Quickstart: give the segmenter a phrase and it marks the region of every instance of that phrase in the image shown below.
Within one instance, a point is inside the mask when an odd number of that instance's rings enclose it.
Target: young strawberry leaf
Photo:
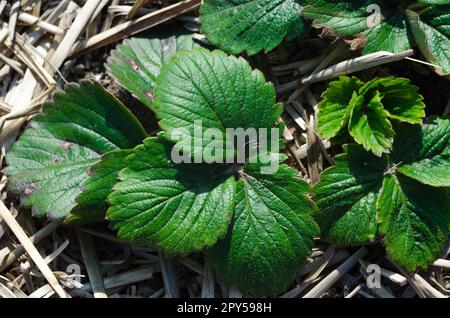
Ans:
[[[423,99],[415,86],[411,85],[409,80],[404,78],[376,78],[364,84],[354,77],[341,77],[339,80],[332,82],[322,96],[323,100],[319,103],[318,130],[322,138],[329,139],[343,133],[345,127],[348,126],[348,131],[355,141],[380,157],[383,153],[388,153],[392,147],[394,132],[391,121],[396,120],[411,123],[420,123],[425,115]]]
[[[213,44],[230,53],[237,54],[246,51],[249,55],[253,55],[263,50],[267,52],[272,50],[282,41],[284,37],[291,39],[295,38],[306,30],[306,25],[300,14],[304,0],[205,0],[200,10],[201,28],[202,32],[208,36],[208,40]]]
[[[198,45],[193,40],[192,35],[181,30],[169,31],[159,30],[152,32],[140,36],[127,39],[117,46],[108,59],[106,66],[109,73],[119,84],[137,97],[141,102],[150,107],[154,98],[155,81],[160,72],[160,68],[168,61],[170,57],[180,50],[190,50]]]
[[[361,244],[373,240],[378,235],[382,235],[389,257],[410,271],[420,268],[426,268],[438,255],[446,241],[450,220],[450,199],[444,189],[436,188],[431,186],[446,186],[448,182],[450,123],[450,119],[436,119],[424,126],[400,124],[395,140],[392,155],[375,156],[356,145],[345,146],[346,153],[336,158],[336,165],[324,171],[321,176],[321,180],[314,188],[314,199],[320,210],[315,216],[322,232],[322,238],[336,244]]]
[[[392,146],[394,134],[394,131],[390,122],[388,119],[388,113],[383,109],[382,98],[380,92],[376,92],[372,97],[361,95],[352,101],[354,104],[350,106],[351,110],[349,125],[349,132],[356,142],[362,145],[367,150],[371,151],[378,156],[381,156],[383,152],[389,152],[389,150]]]
[[[380,92],[382,96],[382,100],[383,108],[387,111],[388,117],[396,120],[413,124],[421,124],[422,120],[425,115],[425,105],[423,101],[423,96],[420,95],[416,86],[412,85],[408,79],[395,77],[386,77],[384,78],[377,78],[365,84],[359,93],[364,95],[376,92]]]
[[[323,139],[329,139],[336,136],[346,125],[347,127],[351,109],[350,107],[352,98],[355,92],[358,92],[363,85],[361,81],[355,77],[341,77],[339,81],[334,81],[330,83],[326,91],[322,95],[323,99],[318,105],[319,112],[318,123],[318,127],[320,134]]]
[[[313,20],[313,25],[320,27],[325,26],[339,36],[356,36],[365,40],[364,54],[380,51],[401,52],[411,48],[415,45],[419,47],[427,61],[441,67],[441,75],[450,73],[449,55],[450,47],[449,31],[450,19],[448,14],[449,10],[449,2],[445,0],[425,1],[404,1],[400,5],[398,1],[380,0],[375,1],[361,0],[339,0],[321,0],[312,2],[303,9],[303,15],[308,19]],[[423,5],[416,5],[420,3],[425,4],[425,10]]]
[[[154,111],[160,120],[160,127],[164,129],[168,138],[177,143],[178,148],[188,150],[194,158],[201,156],[206,148],[219,148],[224,155],[234,148],[232,142],[227,136],[227,129],[271,128],[282,113],[282,104],[275,104],[275,91],[273,85],[266,83],[264,76],[260,71],[252,70],[251,66],[244,59],[226,55],[223,51],[209,51],[202,48],[198,48],[191,51],[181,51],[162,67],[161,72],[157,79],[157,86],[155,90],[156,97],[153,104]],[[217,139],[206,138],[209,128],[217,129],[222,133]]]
[[[38,216],[43,216],[47,214],[50,218],[59,219],[66,217],[75,204],[75,197],[81,192],[80,185],[88,176],[86,172],[90,166],[97,162],[102,154],[117,149],[130,148],[140,143],[146,134],[143,128],[134,116],[116,99],[104,90],[101,85],[95,82],[83,82],[79,85],[71,84],[67,85],[64,92],[59,92],[54,95],[53,101],[45,106],[42,114],[36,116],[17,142],[12,147],[6,157],[8,166],[3,170],[9,177],[9,187],[15,192],[22,195],[22,202],[28,206],[32,206],[33,213]]]
[[[71,215],[66,219],[66,223],[73,224],[86,224],[104,221],[107,207],[107,197],[112,191],[113,186],[117,183],[119,173],[125,166],[125,158],[134,152],[126,148],[125,150],[115,150],[108,152],[102,156],[100,161],[89,167],[87,173],[89,177],[81,184],[82,191],[76,199],[77,204],[71,211]]]
[[[133,154],[126,158],[125,162],[126,166],[119,174],[120,182],[114,186],[113,192],[109,197],[110,206],[106,215],[114,228],[119,230],[118,236],[124,239],[133,241],[140,244],[149,244],[169,255],[186,254],[195,251],[199,251],[215,244],[217,240],[226,234],[234,203],[235,182],[234,177],[224,173],[224,168],[216,165],[184,164],[174,164],[171,159],[172,144],[162,139],[154,138],[149,138],[133,150]]]
[[[262,296],[273,295],[279,292],[292,281],[296,272],[310,254],[313,243],[312,238],[318,234],[318,229],[310,214],[316,209],[305,194],[310,190],[308,184],[298,178],[296,170],[284,165],[280,166],[278,172],[274,174],[261,174],[261,162],[245,165],[242,178],[237,182],[236,197],[236,204],[231,227],[226,237],[207,252],[212,263],[217,269],[219,275],[232,284],[239,287],[243,293],[255,296]]]

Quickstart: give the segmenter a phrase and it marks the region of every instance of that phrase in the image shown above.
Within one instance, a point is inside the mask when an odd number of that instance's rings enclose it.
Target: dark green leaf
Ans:
[[[139,244],[149,244],[169,255],[182,254],[198,251],[215,244],[217,240],[226,234],[234,203],[235,181],[233,176],[225,176],[222,168],[214,165],[184,164],[176,165],[171,162],[171,152],[172,146],[169,142],[155,138],[147,138],[143,144],[135,148],[132,155],[126,158],[125,163],[127,167],[119,173],[120,182],[114,186],[113,192],[109,197],[110,208],[108,209],[107,216],[114,228],[119,230],[118,236],[123,239],[130,240]]]
[[[208,40],[213,44],[228,52],[236,54],[246,51],[249,55],[253,55],[263,50],[267,52],[276,47],[286,35],[290,40],[297,36],[305,30],[305,23],[301,17],[300,13],[304,0],[205,0],[200,10],[201,28],[202,32],[208,36]]]
[[[187,149],[196,157],[203,154],[203,150],[210,147],[221,149],[224,155],[228,149],[233,150],[232,140],[226,137],[228,128],[240,128],[244,130],[251,128],[271,128],[282,113],[282,104],[275,104],[275,91],[273,86],[265,81],[263,74],[259,71],[251,69],[250,65],[243,59],[227,55],[220,51],[209,51],[205,49],[199,48],[189,52],[185,51],[180,52],[173,57],[170,62],[164,65],[157,80],[156,97],[154,104],[155,111],[160,120],[160,126],[164,129],[171,140],[177,142],[178,149]],[[214,128],[221,132],[221,136],[214,140],[206,137],[209,128]],[[198,137],[199,131],[203,134]]]
[[[424,269],[439,256],[447,239],[448,228],[450,217],[450,199],[445,190],[433,188],[401,176],[388,175],[384,180],[382,190],[377,203],[379,211],[380,233],[385,236],[384,243],[389,256],[394,261],[402,266],[408,271],[414,271],[418,268]]]
[[[73,224],[93,223],[103,221],[105,217],[107,206],[107,197],[112,191],[113,186],[118,182],[118,177],[119,171],[125,168],[125,158],[134,152],[131,150],[116,150],[106,153],[101,157],[101,161],[88,168],[87,173],[89,177],[85,180],[81,186],[82,192],[76,199],[77,205],[72,209],[71,214],[66,222]]]
[[[450,187],[450,119],[434,119],[431,123],[422,126],[408,127],[400,127],[403,131],[399,136],[394,148],[395,161],[400,164],[403,163],[398,169],[401,173],[422,183],[437,187]]]
[[[225,239],[221,240],[209,253],[209,257],[218,270],[219,275],[232,284],[239,287],[243,293],[258,296],[271,296],[281,291],[292,281],[296,272],[300,269],[306,258],[310,255],[314,236],[318,234],[318,229],[310,215],[314,211],[314,207],[307,197],[309,186],[298,178],[296,170],[282,164],[276,174],[261,174],[262,163],[246,164],[244,169],[243,176],[237,183],[235,211],[231,227]]]
[[[75,197],[81,192],[80,185],[87,177],[86,172],[89,166],[97,162],[102,154],[112,150],[132,147],[141,142],[146,135],[145,131],[133,115],[116,99],[95,82],[84,82],[80,85],[71,84],[67,85],[65,91],[56,93],[52,102],[44,107],[43,114],[36,116],[17,142],[13,146],[6,156],[8,166],[4,171],[9,177],[9,188],[18,193],[23,194],[22,201],[25,205],[32,206],[34,215],[42,216],[47,214],[52,218],[57,219],[64,218],[75,205]]]
[[[315,218],[321,228],[321,237],[335,244],[361,244],[369,242],[375,239],[377,231],[376,212],[376,200],[381,186],[383,175],[387,165],[386,157],[379,158],[363,150],[359,145],[346,145],[345,154],[335,157],[335,166],[325,170],[321,175],[321,181],[314,186],[314,202],[319,206],[319,212],[315,214]]]
[[[189,50],[198,46],[193,40],[191,35],[181,31],[170,32],[159,30],[125,40],[122,44],[117,45],[116,49],[112,52],[107,62],[106,67],[110,74],[119,84],[132,93],[143,103],[150,107],[154,98],[155,81],[160,72],[160,68],[168,61],[170,57],[180,50]]]

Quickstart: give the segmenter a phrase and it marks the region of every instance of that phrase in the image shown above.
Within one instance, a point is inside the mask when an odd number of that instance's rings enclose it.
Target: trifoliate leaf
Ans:
[[[334,138],[339,135],[345,135],[344,127],[348,127],[348,131],[355,141],[379,156],[383,153],[388,153],[392,147],[394,132],[391,122],[393,119],[410,123],[421,123],[423,117],[425,116],[423,98],[418,92],[417,87],[411,85],[409,79],[389,77],[376,78],[364,84],[356,78],[343,76],[336,81],[331,82],[322,96],[323,100],[318,105],[319,112],[318,117],[318,130],[322,138]]]
[[[450,74],[450,5],[445,6],[429,7],[419,14],[408,10],[408,17],[412,31],[414,35],[415,41],[427,61],[440,67],[439,73],[444,74]]]
[[[377,78],[365,84],[358,93],[364,95],[372,93],[376,91],[380,92],[382,99],[383,108],[387,111],[389,117],[397,120],[414,124],[420,124],[425,116],[425,105],[423,102],[423,98],[419,93],[417,87],[411,84],[409,79],[398,77],[387,77],[383,78]]]
[[[379,235],[383,236],[388,255],[394,261],[409,271],[413,271],[418,268],[425,268],[435,259],[445,243],[450,225],[450,200],[445,189],[434,188],[428,185],[440,186],[448,184],[448,170],[449,165],[448,146],[450,121],[446,119],[437,119],[424,126],[403,124],[399,126],[392,154],[379,157],[363,150],[361,146],[349,145],[345,147],[346,153],[335,158],[336,165],[324,171],[321,175],[321,181],[314,186],[314,200],[320,209],[315,218],[321,228],[322,238],[336,244],[354,244],[367,243]],[[409,176],[410,167],[415,168]]]
[[[119,230],[118,237],[140,244],[148,244],[169,255],[182,254],[198,251],[215,244],[217,240],[226,234],[229,222],[232,214],[234,203],[235,181],[233,176],[225,175],[223,167],[212,165],[186,164],[173,164],[171,158],[172,145],[167,141],[156,138],[149,138],[133,150],[133,154],[126,158],[125,162],[126,166],[119,174],[120,182],[114,186],[113,192],[109,197],[110,206],[106,215],[114,228]]]
[[[167,135],[172,141],[176,141],[178,149],[186,149],[195,157],[200,157],[207,148],[219,149],[225,155],[229,149],[233,150],[233,143],[232,138],[227,138],[227,129],[235,128],[245,130],[249,129],[271,128],[282,112],[282,104],[275,104],[275,91],[273,86],[265,81],[263,74],[259,71],[251,69],[250,65],[244,59],[226,55],[223,51],[212,51],[199,48],[191,51],[182,51],[175,55],[170,61],[162,67],[161,72],[157,80],[158,85],[155,90],[156,97],[153,106],[160,121],[160,127],[164,129]],[[207,137],[211,127],[221,134],[215,139]]]
[[[243,176],[237,183],[235,212],[230,229],[226,237],[208,252],[213,265],[217,268],[219,276],[239,288],[243,293],[255,296],[272,296],[280,291],[293,281],[295,273],[300,269],[306,258],[310,255],[314,236],[318,234],[318,229],[310,214],[314,211],[314,207],[307,197],[309,190],[308,184],[298,178],[296,170],[282,164],[276,174],[261,174],[261,169],[264,165],[258,162],[245,165]]]
[[[397,162],[401,162],[404,164],[398,168],[399,172],[422,183],[437,187],[450,187],[450,119],[434,119],[432,122],[422,127],[418,126],[408,129],[402,126],[403,131],[398,137],[395,148],[396,150],[395,154]]]
[[[401,176],[389,175],[384,179],[382,190],[378,201],[380,232],[385,237],[384,242],[388,254],[391,259],[402,266],[408,271],[413,271],[419,268],[427,268],[429,264],[437,258],[442,250],[447,239],[450,216],[450,199],[444,189],[437,189]]]
[[[321,175],[321,181],[315,185],[313,200],[318,206],[319,212],[315,214],[315,219],[321,228],[322,238],[336,244],[363,244],[374,240],[377,233],[376,210],[376,200],[381,187],[383,175],[387,165],[386,157],[377,158],[356,145],[346,145],[344,154],[337,156],[334,161],[336,165],[325,170]]]
[[[81,193],[76,199],[77,205],[72,209],[71,214],[66,221],[66,223],[75,224],[93,223],[103,221],[105,217],[107,206],[107,197],[112,191],[113,186],[118,182],[118,174],[125,166],[125,158],[134,152],[128,149],[126,150],[114,150],[107,153],[101,157],[101,161],[89,167],[87,173],[89,177],[81,184]]]
[[[318,130],[322,139],[329,139],[336,136],[342,128],[344,128],[348,123],[351,109],[349,106],[354,93],[359,91],[363,84],[360,80],[355,77],[349,77],[343,76],[338,81],[334,81],[330,83],[326,91],[322,95],[322,100],[318,105],[319,112],[318,121]]]
[[[228,52],[236,54],[246,51],[249,55],[253,55],[263,50],[267,52],[274,48],[286,37],[292,39],[299,35],[306,29],[305,23],[300,14],[304,0],[205,0],[200,10],[201,29],[203,33],[207,35],[210,42],[215,45]]]
[[[13,145],[6,158],[8,166],[4,171],[9,177],[9,186],[14,192],[22,194],[22,202],[28,206],[32,206],[33,213],[38,216],[43,216],[47,214],[52,218],[57,219],[64,218],[75,205],[75,197],[81,192],[80,185],[88,176],[86,172],[91,165],[98,161],[101,155],[112,150],[133,147],[142,141],[146,134],[143,128],[132,114],[116,99],[104,90],[100,84],[93,82],[84,82],[80,85],[70,84],[66,86],[65,91],[56,93],[52,102],[46,105],[43,110],[43,114],[36,116],[17,142]]]
[[[150,107],[154,97],[153,89],[154,91],[156,77],[159,75],[161,66],[167,62],[171,56],[180,50],[189,50],[198,46],[193,40],[192,35],[180,30],[172,32],[168,32],[164,30],[157,30],[156,32],[152,32],[125,40],[112,51],[107,63],[106,67],[110,74],[119,84],[132,93],[143,103]]]

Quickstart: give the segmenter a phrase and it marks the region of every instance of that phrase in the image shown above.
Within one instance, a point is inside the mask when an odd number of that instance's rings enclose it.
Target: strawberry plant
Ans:
[[[35,118],[7,155],[8,166],[5,171],[11,178],[11,189],[22,195],[22,202],[40,216],[47,214],[53,218],[65,218],[70,223],[94,222],[107,217],[120,237],[138,244],[151,245],[167,255],[181,255],[206,249],[211,262],[217,266],[219,275],[249,295],[274,295],[292,281],[296,272],[311,253],[313,238],[320,231],[310,215],[317,209],[308,197],[309,185],[298,177],[295,169],[283,164],[284,156],[275,151],[276,147],[267,148],[257,143],[258,153],[252,157],[250,152],[237,146],[230,151],[233,156],[242,156],[245,161],[236,163],[192,162],[199,153],[203,153],[213,144],[218,152],[229,149],[229,142],[217,147],[218,139],[207,139],[207,131],[213,127],[227,136],[229,128],[279,130],[274,121],[282,114],[282,105],[275,102],[275,91],[272,85],[266,82],[261,72],[252,69],[244,59],[229,56],[220,51],[210,51],[200,48],[175,52],[182,42],[192,49],[191,39],[171,38],[161,40],[134,39],[120,46],[109,61],[108,69],[118,81],[133,92],[155,112],[164,131],[157,136],[148,138],[136,118],[96,82],[85,82],[78,86],[68,85],[65,91],[55,95],[53,102],[46,106],[43,113]],[[182,149],[188,149],[180,163],[174,162],[173,155]],[[199,139],[195,133],[199,120],[203,134]],[[265,168],[274,164],[279,168],[267,174]],[[181,140],[176,138],[178,130],[184,133]],[[165,53],[173,56],[161,67],[166,58]]]
[[[402,78],[377,78],[365,83],[354,77],[342,77],[338,80],[330,83],[329,87],[322,95],[323,99],[318,105],[319,112],[318,117],[318,130],[322,138],[326,139],[344,135],[348,132],[358,144],[362,145],[366,150],[371,151],[378,156],[390,152],[394,139],[393,120],[415,124],[420,124],[425,115],[423,99],[415,86],[411,85],[408,79]]]
[[[382,237],[390,258],[409,271],[427,267],[441,251],[450,227],[450,203],[446,188],[450,187],[450,119],[435,118],[422,126],[425,105],[416,87],[403,78],[380,78],[364,83],[356,78],[343,77],[329,85],[319,106],[318,128],[323,138],[331,138],[349,134],[358,144],[344,145],[345,153],[334,158],[336,165],[323,171],[320,182],[311,189],[309,184],[299,178],[297,170],[283,163],[286,157],[279,152],[281,126],[276,124],[283,111],[283,105],[276,102],[275,90],[260,71],[252,69],[246,60],[198,47],[190,35],[178,33],[174,36],[132,38],[119,45],[108,60],[107,68],[111,76],[156,114],[162,131],[150,138],[136,117],[98,83],[86,80],[79,85],[69,84],[33,120],[6,156],[7,166],[4,171],[9,177],[9,186],[36,215],[65,220],[69,224],[93,223],[107,219],[121,238],[140,245],[149,245],[167,255],[181,255],[203,251],[220,278],[238,287],[245,295],[260,296],[275,295],[289,285],[311,251],[314,237],[322,233],[321,238],[336,244],[364,244]],[[234,129],[256,133],[241,139],[233,133]]]
[[[404,0],[400,1],[380,0],[321,0],[312,2],[303,9],[303,14],[307,19],[312,20],[313,25],[320,26],[325,26],[336,34],[342,36],[357,36],[363,39],[365,46],[363,50],[364,54],[380,51],[400,52],[412,48],[416,44],[427,61],[439,67],[442,74],[450,74],[450,33],[449,29],[450,21],[449,13],[450,9],[450,2],[445,0],[441,1],[426,0],[412,1]]]
[[[360,145],[346,145],[344,154],[338,155],[335,159],[335,165],[322,173],[321,180],[314,188],[314,199],[320,211],[314,215],[321,228],[321,238],[335,244],[365,244],[382,236],[389,258],[409,271],[427,267],[439,255],[447,239],[450,226],[450,199],[445,188],[450,186],[450,119],[436,118],[424,125],[398,124],[392,153],[378,157],[366,151]]]

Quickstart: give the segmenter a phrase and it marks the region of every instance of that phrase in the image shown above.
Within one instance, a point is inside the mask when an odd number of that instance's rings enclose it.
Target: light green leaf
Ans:
[[[410,11],[407,13],[411,28],[416,42],[420,50],[428,62],[436,65],[441,68],[439,72],[443,74],[450,74],[450,37],[450,6],[438,6],[436,7],[429,7],[420,14]]]
[[[146,135],[145,131],[133,115],[116,99],[104,90],[100,84],[93,82],[84,82],[79,85],[68,84],[63,92],[56,93],[52,102],[45,106],[42,114],[36,116],[17,142],[13,145],[6,158],[8,165],[4,171],[9,177],[9,188],[17,193],[22,194],[22,202],[28,206],[32,206],[33,213],[39,217],[48,214],[49,218],[58,219],[64,218],[75,205],[75,197],[81,192],[80,185],[87,177],[86,170],[93,164],[98,161],[101,155],[111,150],[135,147]]]
[[[386,157],[379,158],[365,151],[359,145],[345,145],[345,154],[335,157],[335,166],[327,169],[321,174],[321,181],[314,186],[313,193],[313,199],[320,211],[314,215],[316,220],[321,228],[322,238],[335,244],[363,244],[374,240],[377,234],[376,209],[376,203],[387,161]]]
[[[151,105],[154,98],[154,93],[155,81],[160,72],[161,66],[167,62],[171,56],[180,50],[189,50],[198,46],[193,40],[192,35],[180,30],[170,31],[158,29],[155,31],[146,33],[146,34],[124,40],[122,44],[117,45],[115,50],[111,52],[107,62],[106,67],[109,73],[119,84],[132,93],[143,103],[151,108]]]
[[[185,254],[195,251],[199,251],[215,244],[217,240],[226,234],[233,209],[235,188],[235,182],[234,177],[225,175],[223,167],[213,165],[183,164],[177,165],[171,162],[171,153],[172,145],[167,141],[156,138],[147,138],[143,144],[135,148],[132,155],[126,158],[125,163],[127,167],[119,173],[120,182],[114,186],[113,192],[108,199],[110,206],[106,215],[114,228],[119,230],[117,235],[123,239],[130,240],[138,244],[148,244],[168,255]]]
[[[243,293],[255,296],[272,296],[281,291],[293,280],[296,272],[300,269],[306,258],[310,255],[314,236],[318,234],[318,229],[310,214],[314,211],[314,207],[307,197],[309,189],[308,185],[298,178],[296,170],[282,164],[276,174],[261,174],[261,163],[254,163],[245,165],[243,176],[237,183],[235,211],[231,227],[225,239],[221,240],[208,254],[212,262],[217,268],[218,274],[232,284],[240,288]]]
[[[437,187],[450,187],[450,119],[434,119],[428,124],[421,126],[409,127],[402,127],[398,130],[403,130],[397,139],[394,154],[397,163],[404,163],[398,169],[401,173],[422,183]]]
[[[82,183],[80,187],[82,192],[76,199],[77,205],[72,209],[71,214],[66,221],[66,223],[75,224],[80,224],[100,222],[105,219],[107,204],[107,197],[112,191],[113,186],[118,182],[118,174],[125,166],[125,158],[134,152],[128,149],[126,150],[114,150],[107,153],[102,156],[100,161],[90,167],[87,172],[89,177]]]
[[[384,179],[382,191],[377,203],[379,211],[380,233],[385,236],[384,241],[388,255],[395,262],[401,265],[408,271],[414,271],[419,268],[424,269],[439,256],[446,242],[450,217],[450,199],[444,189],[438,189],[427,186],[402,176],[389,175]]]
[[[351,109],[349,106],[351,104],[351,100],[355,92],[359,91],[363,84],[360,80],[355,77],[350,77],[342,76],[339,80],[331,82],[326,90],[322,95],[322,100],[318,105],[319,112],[318,121],[318,128],[321,138],[325,139],[329,139],[336,136],[348,123],[348,121]]]
[[[240,128],[244,130],[251,128],[271,128],[282,112],[282,104],[275,104],[275,91],[273,86],[265,81],[263,74],[259,71],[251,69],[250,65],[243,59],[227,55],[220,51],[209,51],[205,49],[200,48],[190,51],[182,51],[175,55],[168,63],[164,65],[157,80],[158,85],[155,91],[154,109],[160,121],[160,127],[164,129],[168,138],[176,142],[179,149],[189,149],[191,154],[195,157],[202,154],[205,148],[219,149],[225,154],[227,149],[233,150],[232,140],[226,137],[228,128]],[[216,139],[207,138],[209,128],[214,128],[222,134]]]
[[[419,93],[417,87],[411,84],[409,79],[398,77],[386,77],[382,78],[377,78],[365,84],[359,93],[365,95],[378,91],[381,94],[383,107],[387,112],[389,117],[397,120],[414,124],[420,124],[425,116],[425,105],[423,102],[423,98]]]
[[[205,0],[200,10],[201,29],[203,33],[207,35],[210,42],[215,45],[228,52],[236,54],[246,51],[249,55],[253,55],[263,50],[267,52],[276,47],[286,35],[290,40],[297,36],[305,30],[305,23],[301,17],[300,13],[304,0]]]
[[[349,129],[350,135],[354,138],[357,143],[362,144],[365,149],[371,151],[378,156],[380,156],[384,153],[388,153],[393,144],[394,131],[390,122],[388,119],[388,113],[383,109],[383,105],[381,99],[381,95],[378,91],[372,96],[367,96],[361,95],[357,98],[353,100],[354,104],[352,107],[349,124]]]

